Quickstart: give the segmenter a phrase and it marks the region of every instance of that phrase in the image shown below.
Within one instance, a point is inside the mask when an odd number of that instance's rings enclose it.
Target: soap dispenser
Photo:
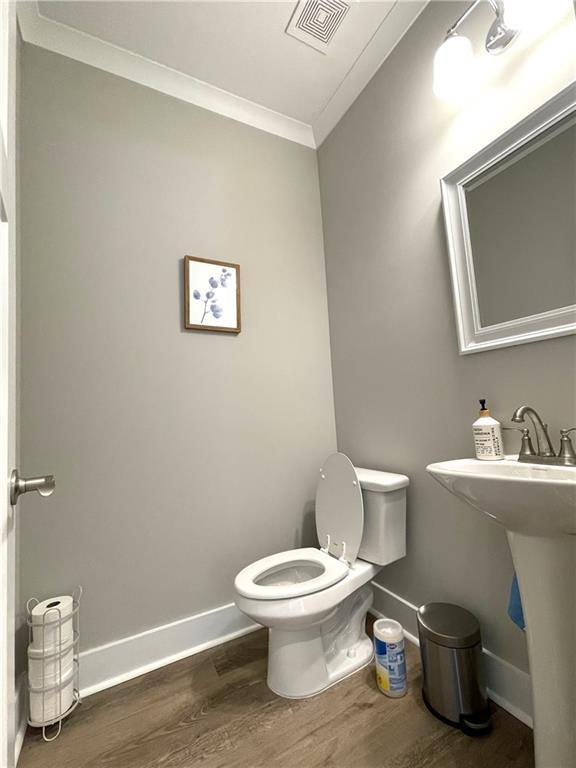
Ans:
[[[500,460],[504,459],[503,443],[500,424],[497,420],[490,416],[490,412],[486,406],[486,399],[479,400],[481,408],[479,418],[473,423],[473,431],[476,456],[478,460]]]

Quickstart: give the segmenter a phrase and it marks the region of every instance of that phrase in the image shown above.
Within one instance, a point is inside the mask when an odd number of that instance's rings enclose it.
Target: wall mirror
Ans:
[[[441,186],[450,262],[460,353],[465,354],[576,333],[576,85],[572,85],[442,179]]]

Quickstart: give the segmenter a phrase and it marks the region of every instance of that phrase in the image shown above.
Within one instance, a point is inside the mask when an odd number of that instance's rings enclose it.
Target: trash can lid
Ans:
[[[450,648],[465,648],[473,646],[481,641],[480,624],[472,613],[457,605],[445,603],[429,603],[420,607],[418,611],[418,626],[420,635],[428,638],[439,645]]]

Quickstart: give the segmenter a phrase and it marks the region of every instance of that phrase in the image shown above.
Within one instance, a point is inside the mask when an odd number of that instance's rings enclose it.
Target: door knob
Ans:
[[[27,492],[36,491],[42,496],[46,497],[51,495],[55,489],[55,479],[53,475],[40,476],[31,478],[24,478],[20,477],[18,470],[14,469],[11,475],[10,482],[10,502],[12,506],[16,505],[19,496]]]

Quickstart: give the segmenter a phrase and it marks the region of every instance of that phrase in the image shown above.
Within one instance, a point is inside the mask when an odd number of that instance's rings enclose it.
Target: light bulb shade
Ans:
[[[439,98],[446,100],[457,100],[463,97],[472,84],[474,72],[474,58],[472,46],[469,39],[460,35],[453,34],[446,38],[435,54],[434,63],[434,80],[433,87],[435,95]]]

